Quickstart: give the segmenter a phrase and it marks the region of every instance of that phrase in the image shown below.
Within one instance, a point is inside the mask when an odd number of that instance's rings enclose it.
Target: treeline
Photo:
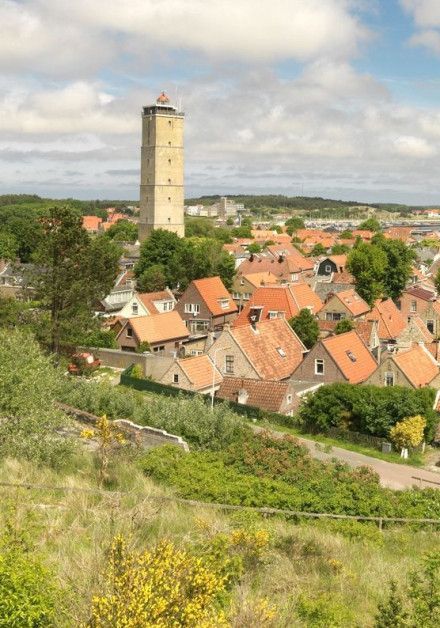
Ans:
[[[129,209],[127,212],[127,206],[133,206],[138,205],[138,201],[98,199],[94,200],[81,200],[72,198],[60,199],[43,198],[37,195],[21,194],[7,194],[5,195],[0,195],[0,209],[8,208],[12,209],[16,208],[33,210],[43,210],[50,207],[59,206],[66,206],[77,209],[84,215],[97,215],[103,217],[106,215],[103,210],[109,207],[113,207],[119,211],[131,213]]]
[[[283,195],[225,195],[230,199],[238,203],[243,203],[247,209],[273,208],[280,209],[294,209],[303,210],[333,208],[348,207],[361,204],[356,201],[347,201],[327,199],[319,197],[311,197],[299,196],[291,197]],[[206,195],[196,198],[190,198],[185,200],[185,204],[193,204],[212,205],[220,200],[220,195]]]

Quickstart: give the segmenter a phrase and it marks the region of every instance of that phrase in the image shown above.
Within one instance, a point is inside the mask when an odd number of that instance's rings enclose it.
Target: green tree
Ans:
[[[339,321],[335,327],[335,334],[337,335],[348,332],[354,329],[354,325],[352,321],[349,319],[343,319]]]
[[[108,229],[106,233],[109,238],[116,241],[133,243],[137,241],[138,235],[138,225],[125,219],[121,219],[123,220],[119,220]]]
[[[347,268],[355,278],[356,290],[363,299],[372,307],[375,300],[381,297],[384,291],[384,279],[387,267],[387,256],[381,248],[375,245],[371,245],[361,242],[349,253],[347,261]]]
[[[396,582],[391,580],[390,584],[388,596],[386,599],[379,603],[376,618],[375,628],[404,628],[408,627],[408,623],[409,613],[405,610],[402,597],[398,592]]]
[[[317,342],[319,335],[319,328],[316,319],[308,309],[301,309],[298,315],[289,319],[289,324],[298,336],[305,346],[309,349]]]
[[[75,341],[75,333],[83,333],[97,325],[93,315],[93,304],[110,292],[118,272],[118,261],[122,250],[104,236],[91,239],[82,227],[81,216],[75,211],[65,207],[49,209],[48,216],[43,219],[44,236],[34,256],[38,266],[33,278],[37,298],[43,311],[47,311],[50,316],[50,347],[53,353],[59,353],[62,343]]]
[[[440,292],[440,267],[436,274],[434,282],[435,284],[435,286],[438,292]]]
[[[423,570],[411,573],[408,595],[412,605],[412,626],[423,626],[423,628],[437,628],[440,624],[440,553],[438,550],[429,553],[425,556]]]
[[[372,217],[365,220],[359,225],[358,229],[361,230],[366,230],[375,232],[379,232],[381,231],[381,227],[379,222],[376,218]]]
[[[228,226],[232,226],[234,223],[234,219],[232,217],[228,217],[226,221],[226,223]]]
[[[160,264],[153,264],[153,265],[145,269],[137,279],[137,289],[141,292],[153,292],[165,289],[167,282],[167,276],[164,267]]]
[[[233,228],[231,231],[232,236],[236,238],[248,238],[252,239],[253,237],[250,226],[241,225],[243,226]]]
[[[142,243],[140,250],[140,256],[134,270],[137,279],[150,267],[154,265],[159,265],[165,270],[167,283],[169,286],[173,285],[174,277],[170,275],[169,269],[171,261],[182,248],[182,241],[176,233],[161,229],[153,231],[149,237]]]
[[[252,242],[247,248],[247,251],[252,254],[260,253],[262,249],[261,250],[261,245],[256,242]]]
[[[385,253],[387,261],[386,267],[383,278],[383,284],[386,295],[394,299],[399,298],[403,291],[410,277],[411,273],[412,264],[415,258],[415,252],[405,245],[404,241],[384,238],[382,234],[377,234],[372,240],[372,246],[377,246]]]
[[[353,232],[347,229],[341,232],[339,237],[342,239],[352,239],[353,237]]]
[[[291,236],[295,232],[299,229],[304,229],[305,227],[304,220],[298,216],[294,216],[286,220],[285,224],[287,233]]]
[[[333,255],[340,255],[348,253],[350,249],[347,245],[341,244],[336,244],[332,247],[331,251]]]
[[[0,260],[14,260],[17,258],[19,246],[16,237],[12,234],[7,231],[0,233]]]
[[[313,256],[319,256],[324,255],[327,253],[327,249],[320,243],[316,243],[318,244],[315,244],[311,251],[310,255]]]

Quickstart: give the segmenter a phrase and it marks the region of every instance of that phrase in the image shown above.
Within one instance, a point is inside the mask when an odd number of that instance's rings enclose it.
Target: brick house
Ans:
[[[270,381],[236,377],[224,377],[216,394],[218,398],[240,404],[259,408],[268,412],[272,412],[292,416],[299,406],[301,398],[298,394],[298,385],[291,381]]]
[[[253,379],[274,380],[278,381],[289,378],[293,372],[301,362],[307,350],[285,319],[277,318],[250,325],[241,325],[237,327],[226,326],[216,341],[208,350],[208,354],[224,376],[230,376]]]
[[[426,386],[430,386],[436,388],[440,388],[440,371],[438,363],[428,349],[424,345],[415,344],[411,348],[393,353],[384,354],[381,363],[373,374],[371,375],[366,383],[381,386],[402,386],[416,389]]]
[[[133,352],[137,351],[142,343],[148,343],[150,350],[154,353],[168,354],[176,352],[180,350],[184,341],[189,338],[189,332],[179,314],[175,311],[165,313],[131,318],[120,322],[121,326],[117,334],[116,339],[119,349]]]
[[[232,296],[240,311],[247,303],[252,296],[256,289],[262,286],[272,285],[276,285],[279,283],[277,278],[272,272],[263,272],[259,273],[252,273],[235,278],[232,287]]]
[[[407,319],[413,315],[419,315],[425,321],[425,313],[432,303],[436,301],[435,293],[416,286],[413,287],[409,288],[403,292],[397,304],[404,318]]]
[[[381,300],[377,300],[371,311],[366,316],[367,320],[378,322],[378,335],[383,346],[389,346],[396,343],[398,339],[407,327],[407,320],[404,318],[392,299],[385,299]]]
[[[191,334],[205,333],[209,331],[221,330],[225,323],[232,322],[237,315],[238,309],[231,296],[219,277],[211,277],[192,281],[179,300],[175,308],[185,322]]]
[[[377,368],[377,362],[357,332],[353,330],[342,334],[328,337],[319,341],[310,351],[291,376],[293,380],[328,384],[336,382],[346,382],[354,384],[361,383],[368,379]]]
[[[327,300],[318,314],[319,320],[336,321],[347,319],[353,320],[356,319],[364,319],[366,315],[370,310],[368,304],[356,293],[354,289],[350,289],[329,295]]]
[[[176,358],[173,363],[160,380],[160,383],[177,387],[184,390],[194,391],[199,393],[206,394],[211,392],[214,378],[214,390],[217,390],[223,378],[219,370],[215,368],[209,356],[205,355],[183,358]]]
[[[307,308],[315,315],[323,306],[322,302],[313,290],[305,283],[288,285],[268,286],[257,288],[247,304],[234,322],[234,327],[240,325],[247,325],[253,322],[257,322],[277,318],[284,318],[288,320],[299,313],[301,309]]]

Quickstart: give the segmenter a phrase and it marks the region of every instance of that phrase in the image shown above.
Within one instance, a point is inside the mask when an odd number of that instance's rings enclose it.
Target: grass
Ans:
[[[312,434],[304,432],[298,428],[294,427],[290,427],[272,422],[260,421],[257,424],[263,427],[296,436],[302,438],[312,440],[322,444],[328,448],[337,447],[382,460],[393,463],[404,464],[419,467],[424,467],[424,458],[422,454],[418,453],[411,453],[408,459],[401,458],[399,453],[394,451],[388,453],[383,453],[375,448],[329,437],[322,434]],[[328,453],[331,453],[330,448]]]
[[[58,601],[57,626],[65,628],[85,622],[88,618],[91,596],[100,589],[106,556],[112,538],[119,532],[129,539],[132,546],[141,549],[165,537],[174,541],[179,547],[201,543],[219,533],[242,527],[256,526],[270,531],[271,541],[262,563],[257,566],[248,565],[240,581],[232,590],[231,626],[255,625],[252,614],[257,599],[267,598],[276,606],[278,613],[272,628],[311,625],[354,626],[373,627],[377,603],[392,577],[402,584],[412,569],[417,569],[423,553],[438,546],[440,535],[430,530],[418,531],[403,527],[381,532],[374,525],[342,522],[311,522],[295,525],[280,518],[264,519],[257,515],[241,512],[228,515],[214,509],[181,505],[168,501],[157,501],[149,498],[171,495],[170,491],[159,487],[141,473],[133,460],[123,457],[113,461],[111,469],[112,488],[127,492],[122,495],[67,491],[1,488],[0,528],[12,507],[14,525],[18,527],[26,520],[26,514],[31,513],[32,534],[53,572],[63,592]],[[8,460],[0,464],[0,481],[29,483],[85,489],[97,489],[96,472],[90,454],[79,455],[74,468],[61,474],[26,463]],[[341,615],[340,622],[316,624],[306,622],[297,615],[297,604],[302,595],[310,599],[320,594],[338,608]]]

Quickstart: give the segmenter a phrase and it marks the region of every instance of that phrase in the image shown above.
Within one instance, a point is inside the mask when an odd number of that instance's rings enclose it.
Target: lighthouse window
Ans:
[[[172,124],[171,120],[168,121],[169,126],[173,125]]]
[[[168,164],[171,165],[171,159],[168,159]]]
[[[168,202],[171,202],[171,197],[168,197]]]

